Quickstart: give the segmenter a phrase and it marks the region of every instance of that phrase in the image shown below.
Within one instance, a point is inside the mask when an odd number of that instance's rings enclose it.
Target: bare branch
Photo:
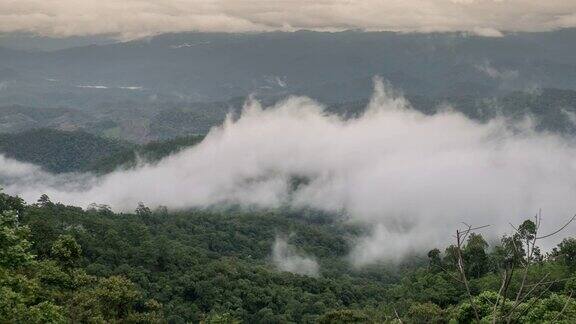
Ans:
[[[485,225],[472,228],[471,226],[463,222],[464,226],[465,224],[467,228],[466,230],[460,230],[460,233],[467,233],[471,231],[475,231],[476,230],[485,228],[491,226],[490,224]]]
[[[571,217],[567,223],[557,230],[549,234],[539,237],[537,237],[537,239],[541,239],[549,237],[554,235],[558,233],[564,229],[571,223],[576,219],[576,213],[575,215]]]
[[[499,289],[497,298],[493,308],[492,315],[492,319],[493,317],[492,323],[495,324],[497,319],[496,313],[497,311],[497,307],[499,303],[500,297],[501,296],[505,286],[505,284],[507,281],[507,269],[505,269],[504,272],[500,289]]]
[[[400,324],[404,323],[403,322],[400,317],[395,307],[393,307],[394,311],[396,317],[400,323]]]
[[[462,276],[462,280],[466,289],[470,302],[475,314],[477,321],[480,321],[480,317],[472,296],[466,276],[464,266],[461,247],[462,247],[461,233],[458,229],[456,232],[457,242],[458,265],[458,268]],[[470,233],[471,228],[469,227],[466,233]]]
[[[573,278],[561,278],[563,279],[558,279],[550,281],[544,282],[542,284],[550,284],[559,283],[559,282],[571,280]],[[527,284],[526,287],[530,287],[541,284],[539,283],[534,283],[536,284]]]
[[[515,308],[517,308],[521,301],[531,294],[531,293],[537,286],[533,287],[528,293],[528,294],[521,299],[522,293],[526,284],[527,276],[528,278],[528,273],[535,248],[535,246],[537,239],[537,228],[532,239],[526,238],[526,246],[527,252],[525,265],[523,274],[521,284],[518,291],[512,308],[509,313],[507,317],[507,322],[510,322],[511,317]],[[538,216],[536,216],[536,221],[538,224]],[[543,279],[544,279],[548,276],[546,275]]]
[[[513,224],[509,222],[509,225],[518,233],[519,233],[519,229],[513,225]]]
[[[531,301],[529,305],[523,311],[518,314],[518,317],[522,316],[527,310],[531,309],[531,308],[535,303],[538,300],[543,296],[545,292],[547,292],[550,288],[552,286],[553,282],[552,282],[535,298]],[[535,285],[539,285],[541,283],[539,283]]]
[[[507,323],[510,323],[512,318],[512,314],[521,303],[522,302],[539,286],[543,283],[546,278],[551,274],[547,273],[536,285],[534,285],[530,291],[522,297],[519,302],[514,304],[507,317]],[[552,284],[551,284],[536,298],[538,299],[542,296],[544,292],[550,288]],[[518,315],[521,317],[522,313]]]

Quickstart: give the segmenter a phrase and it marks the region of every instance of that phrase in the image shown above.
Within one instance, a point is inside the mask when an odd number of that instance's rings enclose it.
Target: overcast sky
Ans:
[[[29,32],[46,36],[110,35],[122,38],[132,38],[167,32],[200,31],[239,32],[280,30],[289,31],[300,29],[327,30],[338,30],[358,28],[367,30],[410,31],[426,32],[433,31],[465,31],[487,36],[499,36],[502,32],[515,31],[543,31],[576,26],[576,0],[88,0],[87,0],[0,0],[0,33]]]

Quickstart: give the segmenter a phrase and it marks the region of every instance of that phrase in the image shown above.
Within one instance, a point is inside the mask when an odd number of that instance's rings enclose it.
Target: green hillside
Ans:
[[[32,163],[39,165],[48,171],[56,173],[71,172],[86,172],[107,173],[119,168],[130,168],[135,166],[137,159],[149,162],[155,162],[186,147],[198,144],[204,136],[194,136],[182,137],[160,142],[153,142],[143,145],[137,145],[104,138],[94,135],[78,131],[70,132],[47,129],[37,129],[18,133],[8,134],[0,134],[0,153],[20,161]]]
[[[330,216],[304,210],[286,211],[195,210],[171,212],[163,208],[153,211],[140,204],[134,214],[115,214],[106,207],[95,205],[87,210],[53,203],[45,196],[36,204],[26,206],[16,198],[0,194],[0,317],[9,322],[226,323],[353,323],[425,323],[472,322],[477,318],[489,323],[495,315],[501,323],[507,318],[512,322],[540,322],[569,323],[576,318],[576,303],[572,297],[575,287],[576,239],[568,238],[549,254],[527,251],[525,243],[533,238],[535,226],[530,220],[519,225],[517,234],[503,237],[500,242],[489,245],[479,234],[469,233],[460,247],[451,245],[443,252],[433,248],[426,257],[413,256],[401,265],[378,265],[362,268],[354,268],[347,259],[355,239],[366,233],[367,229]],[[306,276],[283,271],[274,264],[271,256],[275,238],[280,234],[290,235],[288,241],[298,252],[314,256],[321,267],[317,276]],[[462,256],[463,272],[458,271],[458,255]]]
[[[130,147],[131,145],[98,137],[94,135],[82,132],[67,132],[48,129],[36,129],[23,132],[11,134],[0,134],[0,152],[6,156],[17,160],[36,164],[42,166],[45,170],[58,173],[64,172],[83,171],[89,170],[93,162],[108,156],[117,154]]]
[[[130,147],[119,152],[104,157],[93,162],[90,167],[90,171],[102,174],[107,173],[119,168],[130,168],[135,167],[138,159],[153,163],[158,161],[163,158],[175,153],[187,147],[200,143],[205,136],[199,135],[180,137],[164,141],[157,141],[142,145]]]

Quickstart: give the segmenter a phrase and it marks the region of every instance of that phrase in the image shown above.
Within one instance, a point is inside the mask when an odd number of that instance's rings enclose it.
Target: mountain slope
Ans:
[[[42,166],[45,170],[58,173],[63,172],[84,171],[88,170],[93,162],[106,156],[118,153],[131,145],[115,141],[106,139],[90,134],[82,132],[67,132],[48,129],[37,129],[19,133],[11,134],[0,134],[0,152],[6,156],[21,161],[33,163]]]
[[[128,148],[100,159],[91,164],[90,171],[96,172],[101,174],[111,172],[119,168],[126,169],[135,167],[139,161],[154,163],[159,161],[163,158],[176,153],[183,149],[197,144],[203,140],[204,135],[196,135],[194,136],[180,137],[164,141],[152,142],[144,145]]]
[[[159,142],[153,142],[143,145],[136,145],[104,138],[78,131],[70,132],[47,129],[38,129],[12,134],[0,134],[0,153],[14,159],[39,165],[48,171],[56,173],[71,172],[93,172],[101,174],[111,172],[120,168],[124,169],[136,167],[138,161],[153,163],[158,161],[185,148],[199,143],[204,137],[200,135],[181,137]]]

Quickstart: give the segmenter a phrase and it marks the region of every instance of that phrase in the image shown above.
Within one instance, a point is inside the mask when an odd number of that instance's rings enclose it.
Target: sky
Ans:
[[[304,29],[323,31],[336,31],[350,29],[361,29],[374,31],[429,32],[463,31],[479,35],[496,37],[508,32],[548,31],[561,28],[576,27],[576,1],[571,0],[345,0],[121,0],[1,0],[0,5],[0,33],[22,32],[45,36],[58,37],[105,35],[121,39],[129,39],[169,32],[199,31],[204,32],[254,32],[280,30],[289,31]]]

